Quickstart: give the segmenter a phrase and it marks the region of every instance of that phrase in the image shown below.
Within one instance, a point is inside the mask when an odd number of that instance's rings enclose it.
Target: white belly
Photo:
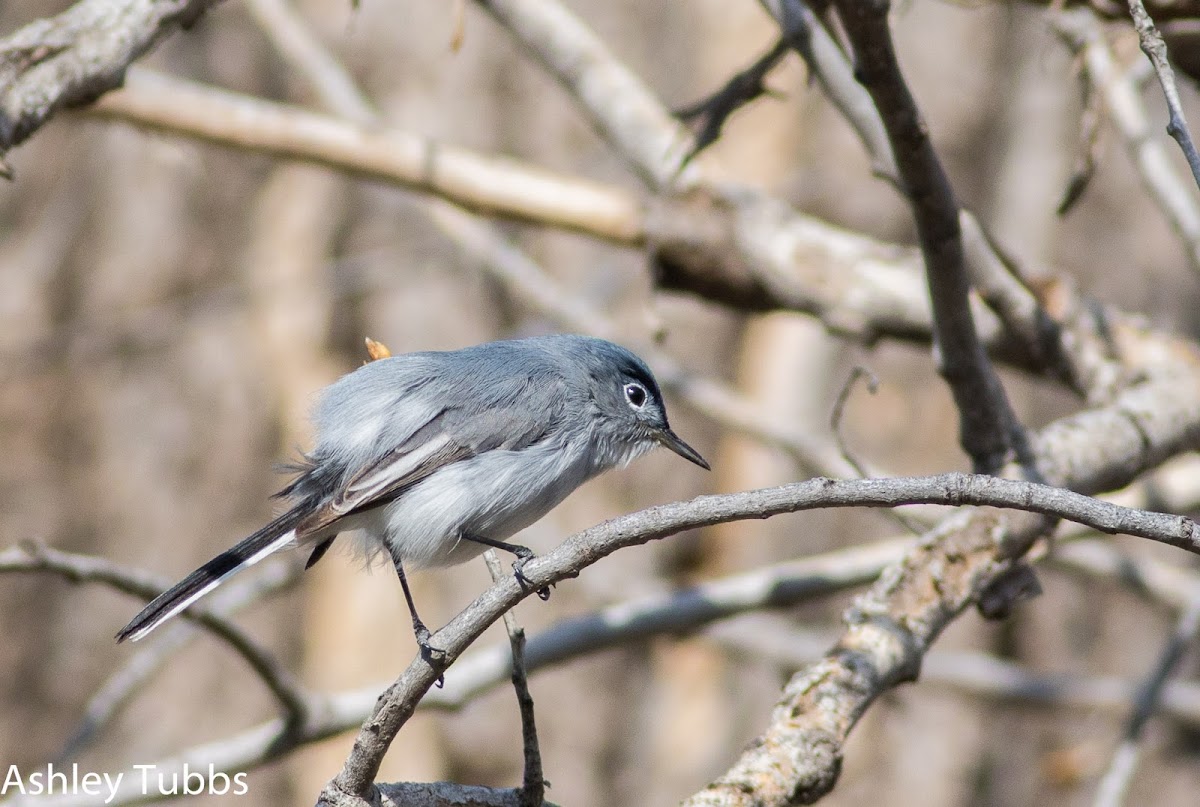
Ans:
[[[573,453],[552,445],[543,444],[518,452],[490,451],[476,457],[447,466],[416,485],[392,503],[355,517],[355,525],[363,530],[369,549],[383,549],[385,540],[404,562],[414,567],[456,565],[484,552],[488,547],[461,537],[471,535],[503,541],[536,521],[597,472],[588,462],[567,460],[567,455]]]

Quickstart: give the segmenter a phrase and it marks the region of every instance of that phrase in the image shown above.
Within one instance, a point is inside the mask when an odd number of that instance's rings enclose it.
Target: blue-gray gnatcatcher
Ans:
[[[429,631],[418,618],[403,567],[457,565],[494,546],[516,554],[516,577],[533,552],[504,540],[539,519],[584,482],[659,445],[708,470],[709,464],[670,429],[660,389],[646,364],[627,349],[600,339],[568,334],[488,343],[456,351],[411,353],[368,363],[324,389],[315,411],[316,446],[295,469],[299,475],[278,494],[293,503],[290,509],[153,600],[117,634],[118,641],[139,639],[236,573],[288,545],[312,546],[308,567],[321,559],[339,533],[360,529],[369,553],[388,552],[399,576],[421,650],[429,652]]]

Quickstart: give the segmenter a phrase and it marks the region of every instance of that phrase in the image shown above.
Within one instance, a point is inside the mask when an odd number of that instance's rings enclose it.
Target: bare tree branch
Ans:
[[[919,112],[901,73],[893,47],[887,16],[889,3],[884,0],[873,2],[838,2],[839,14],[855,47],[857,75],[870,94],[887,130],[905,193],[909,197],[923,252],[932,308],[938,369],[951,388],[960,416],[960,439],[977,472],[993,472],[1000,468],[1020,429],[999,381],[977,337],[969,302],[969,281],[965,267],[957,201],[947,177],[933,149]]]
[[[650,188],[662,191],[672,186],[689,187],[696,178],[691,168],[679,169],[690,136],[686,129],[664,108],[640,79],[610,53],[607,47],[579,18],[556,0],[477,0],[477,4],[488,12],[516,38],[526,49],[573,97],[599,135],[604,138]]]
[[[127,66],[177,29],[190,26],[219,0],[83,0],[61,14],[33,22],[0,42],[0,155],[25,140],[61,108],[89,103],[122,83]]]
[[[78,727],[65,744],[59,759],[70,760],[92,743],[97,734],[171,657],[200,634],[199,628],[184,619],[168,625],[149,641],[140,644],[125,664],[109,677],[88,701]],[[261,564],[259,573],[234,580],[213,594],[209,603],[210,611],[225,618],[253,603],[294,584],[303,570],[302,564],[281,562]]]
[[[528,685],[525,656],[526,642],[524,630],[517,624],[513,611],[504,612],[503,618],[511,652],[511,678],[517,701],[521,720],[524,767],[523,772],[523,783],[520,789],[522,807],[541,807],[544,800],[546,786],[538,741],[533,700]],[[499,582],[508,574],[503,568],[494,550],[489,550],[483,554],[494,583]]]
[[[1061,217],[1066,216],[1083,196],[1095,175],[1098,162],[1102,153],[1104,108],[1098,88],[1088,72],[1083,72],[1081,76],[1082,102],[1079,123],[1079,149],[1071,175],[1067,182],[1056,212]]]
[[[1146,111],[1138,89],[1126,71],[1121,70],[1094,14],[1086,9],[1073,9],[1054,16],[1054,29],[1071,50],[1080,56],[1094,93],[1100,97],[1149,195],[1163,213],[1180,240],[1194,270],[1200,270],[1200,211],[1195,188],[1184,181],[1172,165],[1164,143],[1152,135]]]
[[[1200,629],[1200,585],[1193,590],[1192,600],[1179,617],[1147,679],[1140,685],[1133,701],[1133,708],[1127,720],[1122,740],[1098,788],[1093,807],[1119,807],[1123,803],[1141,754],[1142,742],[1147,724],[1160,708],[1169,677],[1176,670],[1186,651],[1193,643]]]
[[[1166,46],[1142,0],[1128,0],[1129,9],[1143,51],[1153,64],[1165,97],[1169,114],[1167,131],[1177,142],[1184,154],[1196,183],[1200,186],[1200,157],[1187,125]]]
[[[686,167],[699,153],[719,139],[725,123],[734,112],[754,100],[768,93],[764,78],[782,59],[789,49],[787,39],[780,39],[767,53],[760,57],[749,67],[737,73],[712,95],[675,110],[675,114],[681,119],[692,124],[697,130],[694,141],[683,160],[682,166]]]
[[[661,506],[612,520],[570,538],[525,566],[526,586],[511,578],[494,585],[430,639],[446,653],[436,660],[418,657],[380,698],[357,737],[350,758],[329,787],[340,793],[368,799],[383,755],[430,686],[482,631],[530,592],[577,575],[585,567],[615,551],[686,530],[747,517],[761,518],[813,507],[880,506],[920,503],[996,505],[1083,522],[1103,531],[1125,532],[1200,552],[1200,540],[1190,519],[1126,509],[1061,489],[993,477],[950,474],[935,477],[836,481],[820,479],[743,493],[700,497],[689,502]],[[884,648],[893,670],[872,677],[870,686],[861,677],[867,669],[855,665],[854,681],[845,680],[845,696],[863,700],[862,707],[888,686],[913,677],[921,654],[944,624],[965,607],[977,590],[972,586],[957,592],[962,602],[950,609],[944,601],[918,603],[921,609],[934,608],[939,620],[926,615],[924,628],[913,625],[904,631],[927,630],[927,636],[912,635],[912,644],[905,653],[874,620],[850,617],[860,640],[842,647],[868,650],[867,640]],[[1011,567],[994,558],[1001,534],[995,513],[981,510],[982,515],[951,516],[936,532],[950,547],[926,540],[903,563],[913,575],[943,574],[946,564],[926,563],[928,553],[954,552],[964,559],[974,556],[980,565],[962,582],[979,583]],[[887,604],[871,605],[869,596],[861,598],[855,613],[884,615]],[[889,597],[897,580],[888,579],[883,591]],[[944,596],[950,581],[945,580],[933,590]],[[825,694],[824,708],[837,707]],[[1192,435],[1168,431],[1178,440]],[[884,660],[872,657],[878,673]],[[1142,452],[1139,440],[1137,457],[1153,457]],[[829,665],[848,662],[840,656]],[[1010,545],[1000,544],[1001,551],[1011,551]],[[1035,519],[1039,533],[1044,521]],[[758,795],[772,794],[770,787]],[[918,604],[905,600],[910,609]]]
[[[57,574],[75,582],[97,582],[148,601],[167,589],[170,584],[139,570],[128,569],[102,558],[67,553],[40,545],[23,545],[0,552],[0,572],[48,572]],[[206,608],[193,606],[181,614],[221,639],[243,658],[279,701],[290,724],[303,723],[310,711],[311,700],[299,684],[274,655],[222,616]]]

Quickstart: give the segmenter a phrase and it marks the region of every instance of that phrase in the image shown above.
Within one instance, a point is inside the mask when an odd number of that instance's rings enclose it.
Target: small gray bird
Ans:
[[[488,343],[456,351],[411,353],[368,363],[324,389],[315,411],[316,446],[293,470],[299,475],[277,495],[293,502],[287,511],[153,600],[117,634],[117,640],[138,640],[236,573],[288,545],[312,546],[306,568],[320,560],[340,533],[360,530],[369,557],[386,550],[398,574],[422,652],[430,652],[428,628],[419,619],[403,568],[457,565],[494,546],[517,555],[513,571],[523,583],[522,569],[534,553],[505,540],[542,517],[584,482],[661,444],[705,470],[710,465],[670,429],[660,389],[645,362],[626,349],[605,340],[575,335],[557,335]]]

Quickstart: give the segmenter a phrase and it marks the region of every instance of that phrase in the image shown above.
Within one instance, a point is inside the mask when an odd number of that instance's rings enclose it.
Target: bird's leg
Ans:
[[[470,541],[509,552],[516,556],[517,560],[513,564],[514,574],[520,585],[524,588],[529,588],[531,584],[524,574],[523,569],[528,562],[536,557],[535,553],[527,547],[474,535],[464,534],[463,538]],[[549,587],[543,586],[536,591],[539,598],[544,601],[549,600],[550,594]]]
[[[406,602],[412,618],[412,625],[416,641],[421,653],[426,659],[431,661],[435,655],[444,654],[442,650],[433,647],[429,642],[431,635],[429,630],[418,616],[414,601],[403,567],[401,558],[398,552],[389,546],[389,552],[402,587]],[[445,680],[440,675],[437,684],[440,689]]]

